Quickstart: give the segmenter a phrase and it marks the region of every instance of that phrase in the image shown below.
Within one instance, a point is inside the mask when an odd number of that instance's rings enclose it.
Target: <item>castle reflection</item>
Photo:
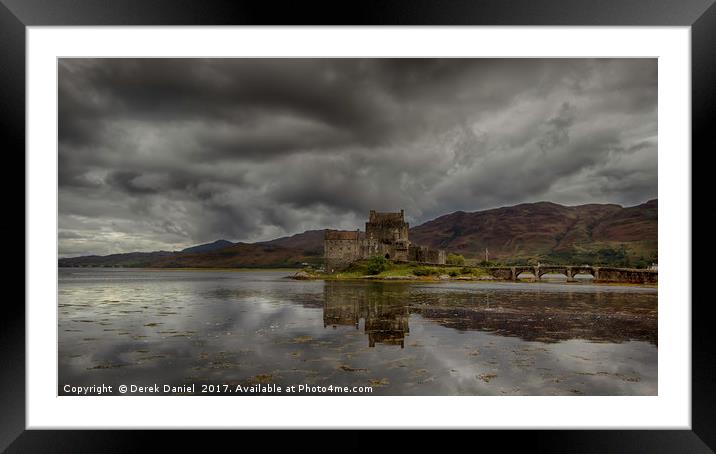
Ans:
[[[324,327],[353,326],[359,330],[360,319],[364,319],[364,330],[368,337],[369,347],[375,347],[376,343],[390,345],[399,345],[404,348],[405,337],[409,332],[408,320],[409,316],[407,301],[408,291],[407,287],[395,286],[389,289],[380,284],[360,285],[335,284],[328,282],[324,288],[324,296],[323,317]]]
[[[324,287],[323,314],[324,327],[350,326],[359,329],[362,318],[370,347],[379,343],[404,347],[405,337],[409,333],[408,318],[413,314],[442,326],[460,331],[479,330],[502,336],[518,337],[524,340],[552,343],[573,339],[619,343],[637,339],[657,345],[657,310],[656,301],[652,294],[592,291],[578,293],[569,291],[552,293],[547,291],[531,292],[489,289],[460,290],[455,288],[445,290],[435,287],[395,283],[371,282],[326,282]]]

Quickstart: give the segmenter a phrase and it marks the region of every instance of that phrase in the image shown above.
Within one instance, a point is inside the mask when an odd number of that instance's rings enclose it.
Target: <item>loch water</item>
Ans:
[[[252,271],[118,269],[114,268],[60,268],[58,304],[58,395],[72,394],[68,387],[110,385],[115,395],[120,385],[173,386],[174,392],[157,394],[220,394],[275,393],[275,388],[303,387],[302,394],[441,395],[657,395],[657,288],[652,287],[556,282],[455,282],[299,281],[286,278],[292,270]]]

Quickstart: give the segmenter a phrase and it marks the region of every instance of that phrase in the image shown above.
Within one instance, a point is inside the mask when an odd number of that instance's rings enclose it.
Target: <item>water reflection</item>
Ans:
[[[372,348],[376,342],[404,346],[404,338],[409,332],[409,314],[415,314],[444,326],[458,330],[476,330],[489,332],[503,336],[515,336],[524,340],[551,343],[572,339],[619,343],[632,340],[646,341],[657,345],[657,309],[653,292],[616,292],[593,286],[593,291],[588,292],[581,289],[571,291],[536,283],[540,290],[520,288],[521,284],[499,286],[480,284],[472,286],[462,284],[458,287],[393,283],[329,282],[325,282],[323,313],[324,327],[348,325],[357,329],[362,318],[365,322],[365,331],[369,338],[369,344]]]
[[[408,286],[394,286],[391,290],[381,283],[371,283],[367,285],[360,285],[331,282],[327,282],[324,289],[324,300],[323,313],[324,327],[330,325],[334,327],[341,325],[349,325],[359,329],[360,320],[364,319],[364,329],[368,337],[368,347],[375,347],[376,343],[390,345],[400,345],[401,349],[405,347],[405,337],[409,332],[408,318],[409,314],[407,301],[408,293]]]
[[[246,384],[372,386],[374,395],[654,395],[657,391],[657,292],[648,288],[555,283],[410,283],[294,281],[285,278],[286,272],[157,271],[151,270],[60,270],[58,337],[59,384],[81,385],[134,383],[185,384]]]
[[[570,291],[554,292],[545,290],[529,293],[508,290],[501,291],[487,290],[479,292],[452,291],[419,295],[415,311],[425,318],[437,321],[441,325],[461,330],[482,330],[505,336],[515,336],[525,340],[550,343],[573,339],[581,339],[597,342],[608,342],[619,343],[632,340],[646,341],[657,345],[657,311],[655,295],[646,293],[574,292]]]

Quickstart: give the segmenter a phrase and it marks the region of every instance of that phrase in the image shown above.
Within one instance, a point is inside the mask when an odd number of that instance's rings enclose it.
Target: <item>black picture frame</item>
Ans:
[[[377,0],[345,3],[297,2],[283,4],[274,1],[140,0],[0,0],[0,115],[4,155],[18,160],[11,163],[14,174],[25,168],[25,30],[30,26],[236,25],[243,26],[268,25],[428,25],[451,26],[479,25],[580,26],[691,26],[692,102],[692,150],[706,149],[713,141],[710,120],[716,116],[716,7],[713,0],[535,0],[381,1]],[[672,430],[518,431],[513,435],[498,431],[482,431],[479,435],[481,447],[496,441],[508,447],[527,439],[532,449],[561,452],[712,452],[716,449],[714,373],[716,360],[707,299],[692,304],[692,430]],[[0,321],[0,451],[15,452],[126,452],[163,445],[165,437],[182,442],[188,435],[183,432],[164,432],[164,437],[147,439],[147,431],[26,431],[25,426],[25,307],[18,297],[5,300]],[[309,439],[293,432],[289,437],[269,437],[295,445]],[[19,182],[3,179],[6,197],[17,193]],[[20,224],[15,217],[6,235],[18,236]],[[357,446],[358,437],[351,434],[344,443]],[[428,437],[414,434],[411,441],[421,443]],[[19,256],[25,257],[24,252],[11,250]],[[674,304],[688,304],[684,301],[669,301]],[[141,445],[136,444],[139,436],[144,438]],[[19,241],[11,241],[18,250]],[[25,244],[33,239],[25,237]]]

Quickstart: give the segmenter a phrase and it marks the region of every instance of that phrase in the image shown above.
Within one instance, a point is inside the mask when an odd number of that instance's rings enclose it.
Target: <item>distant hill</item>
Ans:
[[[305,262],[310,262],[311,258],[303,250],[256,243],[235,243],[227,247],[203,252],[182,252],[167,256],[158,257],[150,266],[163,268],[192,267],[202,268],[207,267],[225,268],[258,267],[296,267]]]
[[[269,241],[258,243],[256,244],[262,244],[286,247],[300,249],[311,255],[322,255],[324,246],[324,230],[310,230],[297,234],[291,236],[283,237]]]
[[[443,249],[477,260],[483,259],[485,248],[489,249],[489,258],[504,263],[529,263],[533,262],[607,264],[617,266],[645,266],[657,260],[658,242],[658,201],[652,200],[640,205],[626,208],[613,204],[592,204],[577,206],[565,206],[549,202],[530,203],[476,212],[460,211],[445,215],[410,229],[411,243]],[[310,230],[302,233],[258,243],[233,243],[223,240],[191,247],[177,252],[164,251],[64,258],[59,260],[59,266],[179,267],[292,267],[306,263],[317,264],[322,261],[324,230]]]
[[[195,246],[184,249],[180,252],[191,253],[206,252],[225,248],[233,245],[234,243],[222,239],[209,243]]]
[[[467,257],[482,259],[487,247],[490,259],[511,263],[538,261],[550,263],[598,263],[628,266],[643,265],[657,260],[658,240],[658,200],[652,200],[640,205],[626,208],[611,204],[593,204],[577,206],[565,206],[548,202],[531,203],[470,213],[460,211],[440,217],[409,230],[411,242],[459,253]]]
[[[69,258],[60,258],[57,264],[61,267],[74,267],[79,266],[102,267],[111,267],[115,266],[122,267],[150,267],[158,260],[164,257],[176,254],[175,252],[165,251],[158,251],[154,252],[138,252],[115,254],[100,256],[95,255]]]
[[[268,244],[229,243],[229,247],[202,249],[202,244],[199,250],[192,248],[174,252],[163,251],[146,253],[138,253],[116,254],[105,256],[89,256],[59,259],[59,267],[139,267],[162,268],[257,268],[296,267],[306,263],[318,264],[321,256],[311,255],[299,249],[282,247]]]

